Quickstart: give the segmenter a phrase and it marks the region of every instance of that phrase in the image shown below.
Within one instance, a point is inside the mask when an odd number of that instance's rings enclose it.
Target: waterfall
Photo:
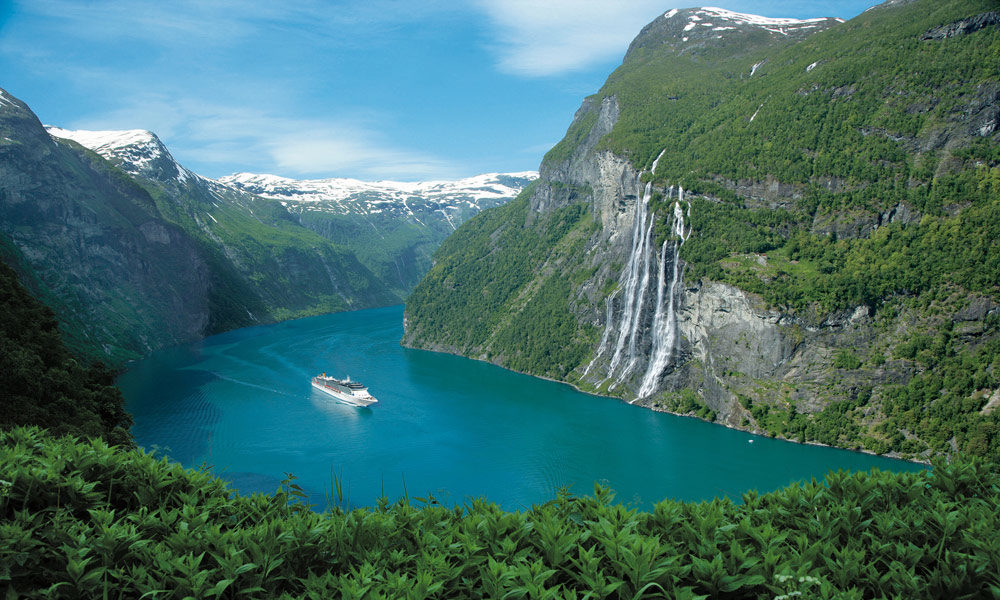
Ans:
[[[678,328],[676,310],[679,299],[681,272],[679,262],[679,251],[690,234],[690,228],[685,232],[685,215],[681,202],[683,202],[683,188],[679,188],[679,196],[674,205],[672,231],[674,238],[671,256],[672,267],[666,309],[663,304],[666,279],[667,241],[662,246],[658,285],[657,304],[652,327],[653,341],[652,351],[647,369],[640,386],[638,398],[643,398],[655,393],[659,377],[665,367],[669,365],[673,356],[678,336]],[[690,203],[688,203],[688,217],[690,217]]]
[[[622,275],[625,280],[622,317],[619,326],[619,333],[609,368],[607,378],[611,377],[616,370],[621,360],[626,341],[631,335],[633,321],[636,317],[636,293],[639,282],[640,271],[645,270],[646,249],[648,245],[645,239],[647,230],[646,223],[646,210],[651,194],[651,183],[647,183],[641,199],[637,199],[636,215],[633,230],[633,241],[631,254]]]
[[[638,295],[635,301],[635,307],[629,333],[627,354],[628,360],[612,387],[613,388],[620,384],[632,371],[638,361],[637,345],[646,292],[649,286],[650,268],[652,261],[651,251],[652,233],[655,222],[655,214],[652,214],[643,241],[643,247],[641,255],[642,269],[642,278],[638,288]],[[609,371],[609,378],[614,372]],[[647,183],[647,194],[650,188]]]
[[[650,170],[650,173],[654,175],[656,171],[657,165],[660,159],[666,151],[665,147],[654,160]]]
[[[672,239],[665,240],[659,250],[659,268],[655,274],[656,249],[653,245],[656,215],[648,212],[652,194],[652,181],[643,185],[638,183],[630,253],[619,278],[620,286],[605,299],[606,317],[605,327],[594,357],[583,371],[584,377],[591,371],[600,357],[611,354],[605,377],[598,386],[614,378],[610,390],[623,383],[641,361],[642,342],[648,329],[652,347],[646,372],[642,376],[638,398],[647,397],[656,391],[660,375],[671,362],[679,337],[676,312],[680,301],[681,285],[680,250],[691,232],[685,228],[685,205],[683,188],[678,185],[678,197],[673,203],[671,227]],[[647,293],[653,276],[657,285],[655,309],[647,330],[644,326],[644,314]],[[620,307],[620,316],[616,331],[614,312],[616,300]],[[665,148],[653,162],[651,169],[654,173],[665,152]],[[673,188],[668,188],[667,194],[668,201],[673,198]],[[691,208],[689,201],[686,206],[688,220]]]
[[[599,344],[597,352],[583,372],[583,376],[586,376],[597,360],[603,355],[606,350],[611,330],[613,329],[613,302],[620,290],[620,288],[616,290],[605,299],[606,309],[606,325]]]

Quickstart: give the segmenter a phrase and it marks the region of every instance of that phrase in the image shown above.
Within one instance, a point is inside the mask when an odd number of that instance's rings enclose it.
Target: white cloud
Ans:
[[[207,104],[197,99],[172,99],[151,95],[136,98],[128,107],[70,124],[69,128],[92,129],[118,129],[141,128],[152,130],[163,140],[178,161],[208,176],[218,176],[237,171],[269,172],[292,177],[350,176],[362,179],[395,178],[400,179],[450,178],[462,175],[457,166],[425,153],[395,146],[373,125],[378,119],[373,115],[359,113],[334,119],[285,116],[258,108]]]
[[[484,11],[498,31],[495,50],[499,56],[498,67],[505,72],[526,76],[547,76],[585,69],[598,63],[622,57],[630,42],[644,25],[651,21],[665,10],[662,1],[638,0],[611,2],[604,0],[548,0],[542,3],[535,0],[476,0],[477,5]]]

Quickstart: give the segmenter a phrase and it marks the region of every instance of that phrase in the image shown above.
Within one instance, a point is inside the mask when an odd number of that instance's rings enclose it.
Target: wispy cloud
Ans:
[[[389,138],[390,128],[400,115],[376,114],[352,104],[352,89],[344,87],[338,96],[319,101],[312,95],[326,84],[338,61],[350,60],[341,50],[361,45],[371,48],[401,25],[433,16],[439,22],[456,16],[444,0],[412,3],[395,0],[350,1],[333,4],[323,0],[302,0],[293,4],[242,0],[180,0],[164,3],[135,0],[110,0],[82,3],[76,0],[33,0],[22,5],[19,10],[44,18],[49,34],[56,33],[62,45],[39,46],[25,33],[0,40],[0,53],[33,65],[35,71],[63,81],[66,92],[86,95],[94,107],[70,122],[52,123],[59,126],[88,129],[149,129],[161,136],[179,161],[209,176],[228,174],[234,169],[272,172],[290,176],[338,176],[408,179],[465,175],[459,166],[425,152],[404,147]],[[64,49],[74,47],[98,53],[82,59]],[[274,59],[269,65],[255,65],[247,61],[262,58]],[[274,57],[293,44],[291,54]],[[115,55],[107,65],[99,57]]]
[[[146,0],[104,0],[100,2],[80,2],[76,0],[34,0],[25,3],[22,9],[48,18],[51,26],[65,31],[74,37],[104,41],[111,39],[130,39],[170,47],[208,44],[222,46],[250,39],[265,29],[286,29],[301,35],[324,37],[332,40],[363,37],[369,43],[378,41],[370,36],[357,36],[360,28],[370,33],[389,30],[398,24],[457,12],[452,4],[444,0],[425,0],[418,2],[395,0],[352,1],[332,3],[325,0],[299,0],[293,3],[252,0],[174,0],[170,2],[150,2]],[[343,35],[345,28],[351,28],[352,36]]]
[[[287,176],[306,177],[348,176],[366,179],[422,179],[430,177],[456,177],[465,173],[447,161],[420,151],[396,147],[374,125],[378,120],[374,115],[356,114],[335,119],[290,117],[255,107],[207,104],[199,99],[182,99],[145,95],[124,108],[68,124],[72,129],[147,128],[158,134],[182,163],[187,159],[217,170],[203,173],[212,177],[227,174],[231,164],[239,165],[240,170],[275,173]]]
[[[505,72],[525,76],[547,76],[585,69],[597,63],[621,57],[638,31],[664,10],[662,1],[646,0],[632,0],[617,2],[602,0],[549,0],[543,3],[532,0],[476,0],[476,4],[485,12],[497,31],[494,49],[498,56],[498,67]]]

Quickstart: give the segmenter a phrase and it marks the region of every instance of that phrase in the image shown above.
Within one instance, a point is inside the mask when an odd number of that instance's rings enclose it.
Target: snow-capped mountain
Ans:
[[[72,140],[115,163],[127,173],[163,182],[174,180],[183,182],[195,175],[176,162],[166,147],[154,133],[144,130],[101,131],[83,130],[68,130],[53,126],[45,126],[46,131],[54,137]]]
[[[468,217],[484,209],[504,203],[514,198],[525,186],[538,176],[537,172],[492,173],[456,180],[417,182],[378,181],[370,182],[341,178],[298,180],[265,174],[240,173],[220,178],[219,182],[237,189],[278,200],[293,213],[308,211],[345,215],[380,215],[407,218],[429,226],[425,219],[439,219],[452,231]]]
[[[716,7],[700,7],[702,8],[671,9],[645,27],[631,44],[626,55],[626,60],[640,49],[654,50],[663,46],[684,50],[702,46],[713,40],[725,42],[737,39],[739,34],[762,33],[776,37],[800,38],[843,22],[840,18],[814,18],[810,19],[772,18],[756,15],[739,13]]]
[[[356,254],[336,240],[326,239],[304,226],[277,202],[220,183],[199,175],[180,165],[154,133],[142,130],[114,131],[75,131],[49,126],[45,130],[58,141],[70,140],[96,153],[136,181],[152,198],[158,211],[169,221],[197,240],[213,270],[209,301],[214,308],[208,330],[215,331],[276,319],[275,315],[299,315],[389,304],[400,301],[400,294],[359,260]]]
[[[406,182],[387,181],[367,182],[351,179],[298,180],[269,175],[242,173],[220,178],[219,183],[238,190],[278,201],[306,227],[355,251],[361,261],[405,296],[430,267],[433,251],[462,223],[482,210],[507,203],[539,175],[535,172],[492,173],[451,181]]]
[[[252,230],[254,221],[269,226],[304,228],[350,250],[371,271],[399,298],[410,290],[429,268],[433,251],[459,225],[482,210],[510,201],[539,174],[535,172],[485,174],[459,180],[418,182],[367,182],[351,179],[296,180],[272,175],[241,173],[214,180],[199,175],[180,165],[154,133],[143,130],[111,131],[69,130],[47,125],[46,129],[52,137],[74,141],[100,155],[128,174],[157,186],[171,202],[170,208],[185,225],[218,246],[227,258],[249,273],[256,252],[244,248],[234,232]]]

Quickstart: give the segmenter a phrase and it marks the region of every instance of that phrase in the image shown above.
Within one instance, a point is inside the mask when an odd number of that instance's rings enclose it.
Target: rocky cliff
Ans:
[[[75,346],[102,348],[105,356],[120,359],[161,346],[194,339],[203,332],[210,318],[208,302],[209,268],[194,242],[180,229],[166,220],[147,191],[94,156],[88,157],[52,139],[26,105],[0,89],[0,227],[3,232],[3,257],[17,266],[33,291],[57,309]]]
[[[95,152],[131,177],[147,191],[164,217],[191,236],[210,265],[208,298],[210,319],[203,333],[210,334],[234,328],[320,313],[387,305],[398,302],[401,297],[359,261],[352,251],[303,227],[279,202],[236,189],[196,174],[177,163],[156,135],[147,131],[72,131],[48,126],[48,132],[56,139],[75,142]]]
[[[989,2],[930,2],[886,3],[846,23],[765,19],[706,8],[666,12],[644,29],[600,92],[584,101],[564,139],[545,157],[538,181],[511,205],[473,219],[442,246],[436,265],[407,302],[405,344],[469,355],[660,410],[697,415],[724,424],[796,439],[912,456],[961,451],[993,455],[999,451],[996,416],[985,408],[991,390],[1000,386],[995,372],[1000,271],[995,222],[1000,200],[997,135],[990,126],[999,66],[986,49],[999,44],[997,31],[986,26],[960,36],[926,35],[985,11]]]

